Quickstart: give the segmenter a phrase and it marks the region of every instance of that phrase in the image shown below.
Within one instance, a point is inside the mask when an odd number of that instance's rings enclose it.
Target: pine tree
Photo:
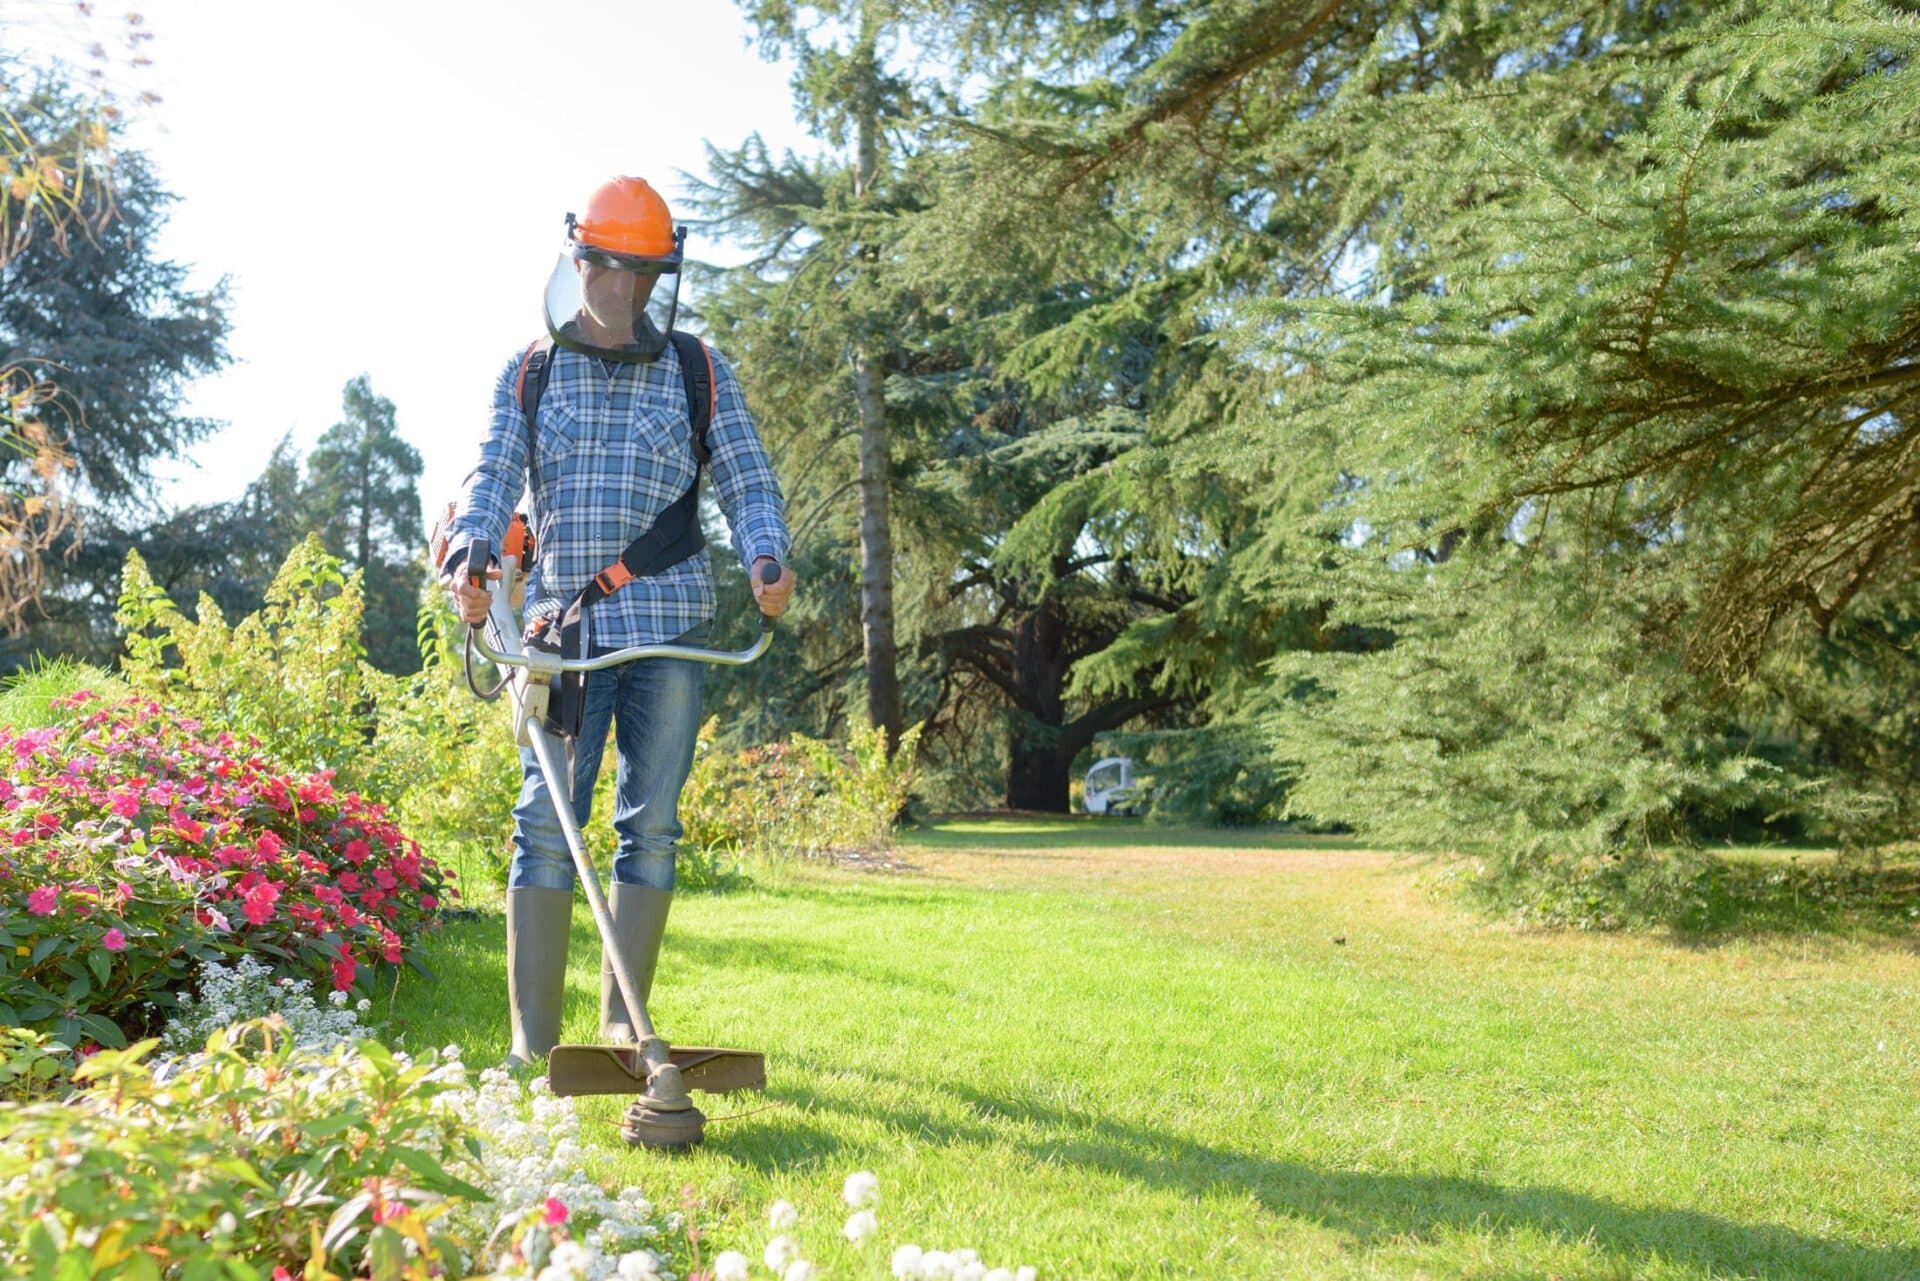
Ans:
[[[425,578],[420,549],[421,513],[416,485],[423,466],[418,452],[397,433],[394,403],[374,393],[367,375],[350,380],[343,393],[343,418],[323,434],[307,460],[307,480],[300,499],[309,523],[351,571],[362,572],[366,585],[366,642],[369,660],[386,672],[403,673],[418,669],[420,658],[415,638],[418,600]]]

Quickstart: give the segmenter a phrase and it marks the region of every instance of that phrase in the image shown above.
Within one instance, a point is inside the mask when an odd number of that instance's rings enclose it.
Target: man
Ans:
[[[482,536],[498,547],[523,486],[531,492],[536,561],[527,579],[528,630],[553,620],[642,534],[690,519],[693,548],[699,547],[694,486],[700,470],[683,362],[683,352],[710,361],[706,464],[761,611],[781,614],[794,588],[780,488],[730,368],[718,354],[673,337],[685,233],[674,229],[666,204],[644,180],[622,176],[595,189],[583,217],[568,214],[568,240],[546,291],[546,323],[553,349],[517,353],[495,383],[490,429],[456,506],[442,571],[465,621],[483,621],[490,601],[462,575],[467,545]],[[691,767],[699,719],[703,664],[678,659],[647,659],[604,670],[589,679],[574,755],[571,803],[584,826],[611,722],[618,756],[613,823],[619,839],[609,900],[618,947],[630,966],[643,1001],[650,988],[674,886],[678,796]],[[558,1039],[574,874],[554,805],[532,750],[522,749],[523,780],[515,814],[506,900],[512,1061],[540,1064]],[[621,585],[583,610],[583,643],[596,655],[635,645],[702,638],[713,613],[714,587],[706,552],[695,553]],[[601,1036],[614,1043],[635,1041],[634,1025],[603,955]],[[531,422],[522,410],[529,360],[547,359]],[[761,582],[765,562],[781,566],[777,582]]]

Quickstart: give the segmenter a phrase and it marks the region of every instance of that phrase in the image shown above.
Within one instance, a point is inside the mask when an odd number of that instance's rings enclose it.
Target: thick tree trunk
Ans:
[[[894,570],[889,507],[889,453],[878,336],[863,331],[854,348],[854,385],[859,418],[859,470],[861,562],[861,613],[870,723],[886,730],[889,755],[897,749],[903,729],[893,605]],[[858,89],[856,135],[856,199],[868,200],[878,169],[879,72],[876,43],[880,23],[874,4],[863,5],[861,39],[856,53],[862,82]],[[872,257],[860,251],[860,272],[875,271]]]
[[[1072,762],[1080,747],[1066,736],[1064,687],[1070,663],[1065,625],[1051,601],[1044,601],[1018,624],[1014,633],[1012,677],[1016,690],[1015,707],[1009,714],[1009,766],[1006,795],[1009,808],[1065,813],[1069,811],[1069,781]]]

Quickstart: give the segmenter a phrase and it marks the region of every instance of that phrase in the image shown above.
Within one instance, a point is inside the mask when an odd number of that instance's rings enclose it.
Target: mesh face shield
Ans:
[[[675,322],[680,281],[682,231],[675,236],[675,251],[670,257],[640,257],[612,252],[570,239],[559,257],[545,293],[545,323],[556,344],[592,356],[633,363],[656,361],[666,347]]]

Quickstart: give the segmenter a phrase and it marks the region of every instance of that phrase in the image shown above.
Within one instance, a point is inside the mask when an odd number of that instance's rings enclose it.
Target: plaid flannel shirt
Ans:
[[[517,353],[495,382],[489,431],[476,466],[463,483],[449,535],[449,566],[456,564],[474,537],[487,537],[497,549],[523,488],[531,492],[530,521],[536,538],[536,562],[528,577],[525,620],[555,614],[684,492],[696,473],[688,408],[676,350],[671,347],[651,365],[604,362],[557,346],[552,349],[549,381],[538,408],[534,474],[528,475],[528,431],[515,395],[523,354]],[[708,468],[743,568],[762,555],[784,560],[790,543],[779,484],[729,364],[714,351],[715,407],[708,430]],[[590,644],[602,650],[667,641],[713,617],[715,592],[707,551],[654,576],[636,579],[589,609]]]

